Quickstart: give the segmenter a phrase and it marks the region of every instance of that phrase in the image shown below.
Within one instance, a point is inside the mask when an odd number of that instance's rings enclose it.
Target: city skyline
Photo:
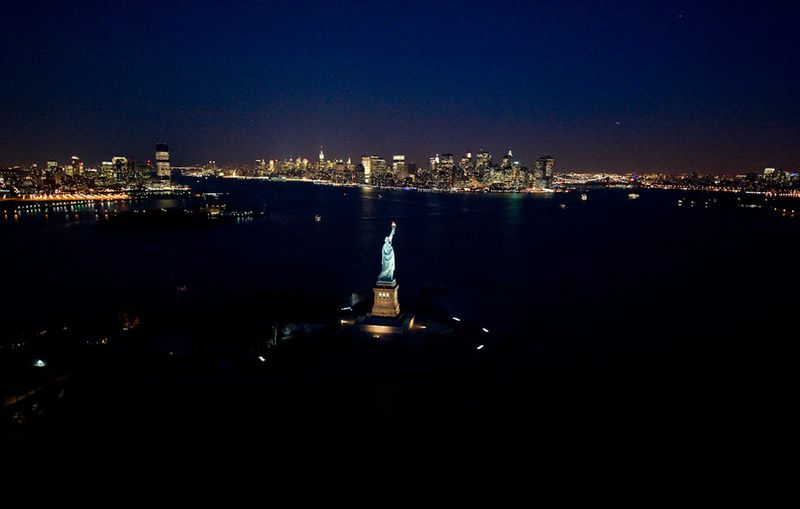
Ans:
[[[4,100],[0,107],[0,165],[79,157],[98,162],[120,153],[141,162],[152,158],[153,141],[166,140],[180,151],[175,164],[192,164],[209,160],[235,164],[266,157],[313,156],[321,144],[335,157],[403,153],[421,165],[431,154],[484,149],[500,154],[511,148],[521,160],[532,161],[542,154],[557,154],[562,170],[755,172],[765,167],[797,168],[800,106],[794,84],[800,73],[792,58],[799,46],[791,25],[798,6],[769,9],[762,4],[666,2],[622,3],[611,8],[577,2],[569,5],[465,2],[456,4],[410,3],[385,8],[354,1],[328,5],[243,2],[233,6],[139,3],[128,8],[87,1],[70,4],[35,3],[11,7],[1,39],[6,77],[0,85]]]
[[[224,161],[214,158],[204,161],[187,161],[179,155],[177,164],[169,162],[171,157],[168,151],[168,143],[160,142],[155,144],[155,156],[152,148],[149,155],[144,155],[140,158],[131,156],[122,150],[96,159],[85,158],[73,152],[71,156],[51,157],[40,157],[34,160],[11,163],[0,163],[0,168],[20,168],[47,167],[55,163],[66,165],[72,160],[77,160],[88,168],[101,168],[108,160],[125,159],[140,166],[148,165],[155,169],[162,167],[161,177],[166,179],[170,168],[178,170],[189,168],[257,168],[262,164],[301,161],[313,163],[323,160],[324,146],[319,147],[319,155],[314,155],[309,152],[284,156],[255,157],[250,159],[240,158],[233,161]],[[324,156],[324,161],[343,161],[352,166],[362,165],[365,159],[376,158],[391,167],[393,158],[402,157],[404,163],[420,166],[424,166],[441,156],[452,157],[454,167],[462,168],[465,156],[472,157],[473,163],[480,158],[481,154],[488,154],[490,165],[493,157],[496,167],[504,157],[525,167],[533,166],[537,159],[552,156],[546,155],[534,156],[529,160],[518,157],[515,150],[497,151],[482,148],[460,151],[442,151],[430,154],[419,161],[406,155],[408,152],[395,150],[388,153],[362,152],[357,155],[344,155],[329,151],[330,156]],[[694,167],[678,169],[661,170],[649,168],[636,169],[626,168],[607,169],[587,168],[560,168],[556,173],[597,174],[607,173],[620,175],[643,174],[669,174],[678,176],[691,174],[710,175],[733,175],[760,174],[766,170],[773,170],[777,169],[796,174],[800,168],[778,163],[761,167],[739,168],[730,168],[717,171]],[[159,153],[168,159],[159,162]]]

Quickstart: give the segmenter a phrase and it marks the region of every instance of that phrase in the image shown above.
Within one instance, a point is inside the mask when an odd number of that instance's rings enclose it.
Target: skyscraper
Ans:
[[[129,170],[129,162],[127,157],[121,156],[113,156],[111,162],[113,170],[113,177],[118,181],[122,181],[127,180],[131,176]]]
[[[70,165],[71,167],[71,172],[67,174],[73,176],[81,176],[83,173],[84,167],[83,163],[78,156],[72,156]]]
[[[439,156],[438,154],[435,156],[430,158],[429,163],[429,170],[432,174],[433,173],[435,172],[439,163]]]
[[[114,180],[115,168],[114,163],[110,161],[102,161],[100,171],[100,176],[104,181],[109,182]]]
[[[169,179],[171,174],[170,159],[168,145],[165,143],[158,143],[156,146],[156,152],[155,156],[156,164],[156,171],[159,179]]]
[[[366,184],[372,184],[381,185],[385,182],[381,181],[385,175],[387,167],[385,160],[376,155],[365,156],[362,156],[362,166],[364,169],[364,177],[363,182]]]
[[[392,170],[396,178],[402,179],[406,177],[407,171],[405,159],[405,155],[398,154],[393,156],[392,166]]]
[[[383,159],[375,155],[371,156],[371,163],[373,174],[381,175],[386,172],[387,167],[385,159]]]
[[[371,174],[372,170],[371,157],[364,155],[362,157],[361,164],[363,168],[364,173],[363,178],[363,183],[368,185],[371,184]]]
[[[503,156],[501,163],[501,169],[505,170],[509,170],[512,168],[513,164],[513,155],[511,150],[509,150],[508,154]]]
[[[485,181],[487,177],[490,173],[492,164],[492,156],[491,152],[485,151],[483,149],[476,154],[475,171],[478,177],[481,182]]]
[[[476,154],[476,166],[482,169],[490,167],[492,164],[492,156],[491,152],[482,150]]]
[[[435,156],[436,161],[435,168],[432,168],[435,185],[438,189],[451,189],[453,186],[455,178],[455,165],[454,156],[451,154],[443,154]]]
[[[547,155],[537,159],[534,166],[534,179],[536,186],[543,188],[550,188],[552,185],[553,176],[554,160],[551,156]]]
[[[466,152],[462,157],[459,164],[460,169],[463,174],[468,178],[475,177],[475,164],[471,152]]]

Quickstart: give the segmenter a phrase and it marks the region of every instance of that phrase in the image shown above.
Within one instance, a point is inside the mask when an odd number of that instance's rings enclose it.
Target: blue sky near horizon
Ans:
[[[258,158],[315,157],[321,144],[331,158],[403,153],[420,164],[436,153],[461,153],[485,148],[499,155],[511,148],[524,164],[545,153],[555,156],[557,170],[756,171],[766,166],[800,168],[800,38],[797,33],[800,6],[763,2],[437,2],[184,2],[64,2],[29,2],[9,7],[0,36],[0,60],[4,71],[0,86],[0,165],[68,158],[73,153],[92,163],[121,153],[142,161],[152,158],[156,141],[168,141],[176,164],[190,164],[214,159],[221,163],[250,162]]]

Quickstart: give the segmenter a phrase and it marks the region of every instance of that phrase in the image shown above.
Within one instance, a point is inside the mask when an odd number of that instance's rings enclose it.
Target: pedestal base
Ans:
[[[406,333],[413,328],[415,321],[415,315],[409,313],[405,313],[396,317],[386,317],[371,315],[357,324],[360,330],[375,337],[394,336],[401,335]]]
[[[399,287],[396,282],[390,283],[380,283],[380,281],[374,289],[374,303],[371,314],[378,317],[389,317],[393,318],[399,316],[400,312],[400,308],[397,294]]]

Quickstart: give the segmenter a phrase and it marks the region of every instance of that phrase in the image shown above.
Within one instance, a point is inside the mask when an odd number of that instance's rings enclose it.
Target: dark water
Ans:
[[[332,296],[346,306],[354,294],[368,298],[380,266],[380,248],[392,220],[399,224],[394,241],[401,305],[418,303],[425,288],[439,288],[442,304],[455,316],[512,335],[510,349],[469,390],[441,383],[428,411],[471,423],[464,435],[481,428],[530,439],[529,431],[560,427],[581,436],[598,434],[603,422],[623,434],[662,425],[657,429],[713,438],[736,423],[772,422],[781,427],[789,424],[786,401],[797,387],[796,362],[797,292],[800,221],[759,210],[736,208],[731,200],[667,191],[640,191],[641,199],[627,200],[627,191],[607,190],[592,192],[584,203],[577,193],[549,196],[444,194],[330,187],[299,183],[211,180],[191,183],[201,190],[228,193],[227,202],[269,212],[269,218],[243,221],[203,231],[171,232],[107,232],[95,230],[93,221],[45,221],[34,218],[0,223],[3,288],[0,321],[10,327],[51,318],[165,308],[174,304],[177,285],[186,285],[193,298],[223,304],[253,292],[302,290]],[[394,429],[411,429],[420,420],[433,419],[418,405],[399,397],[383,415]],[[696,199],[696,206],[677,207],[678,198]],[[447,410],[447,401],[478,402]],[[167,199],[158,206],[181,204]]]
[[[626,200],[626,191],[597,191],[584,203],[575,194],[552,196],[495,195],[463,195],[338,188],[299,183],[216,181],[194,183],[202,190],[230,192],[224,199],[241,207],[267,210],[272,216],[204,231],[168,232],[97,232],[91,219],[79,221],[29,217],[1,222],[4,299],[0,317],[7,324],[55,313],[68,314],[130,306],[152,307],[174,301],[176,285],[187,285],[192,292],[223,300],[241,291],[295,287],[336,294],[346,303],[353,291],[367,297],[380,265],[380,249],[392,219],[399,224],[394,244],[403,300],[413,301],[424,286],[443,286],[454,314],[465,315],[490,327],[535,333],[537,328],[584,328],[589,317],[621,331],[642,323],[674,322],[688,316],[706,316],[714,327],[726,327],[722,312],[760,323],[771,316],[778,297],[796,285],[798,277],[790,265],[797,253],[799,221],[731,207],[703,208],[700,196],[697,208],[677,207],[678,192],[644,191],[640,200]],[[121,208],[180,205],[187,201],[176,199],[115,206]]]

